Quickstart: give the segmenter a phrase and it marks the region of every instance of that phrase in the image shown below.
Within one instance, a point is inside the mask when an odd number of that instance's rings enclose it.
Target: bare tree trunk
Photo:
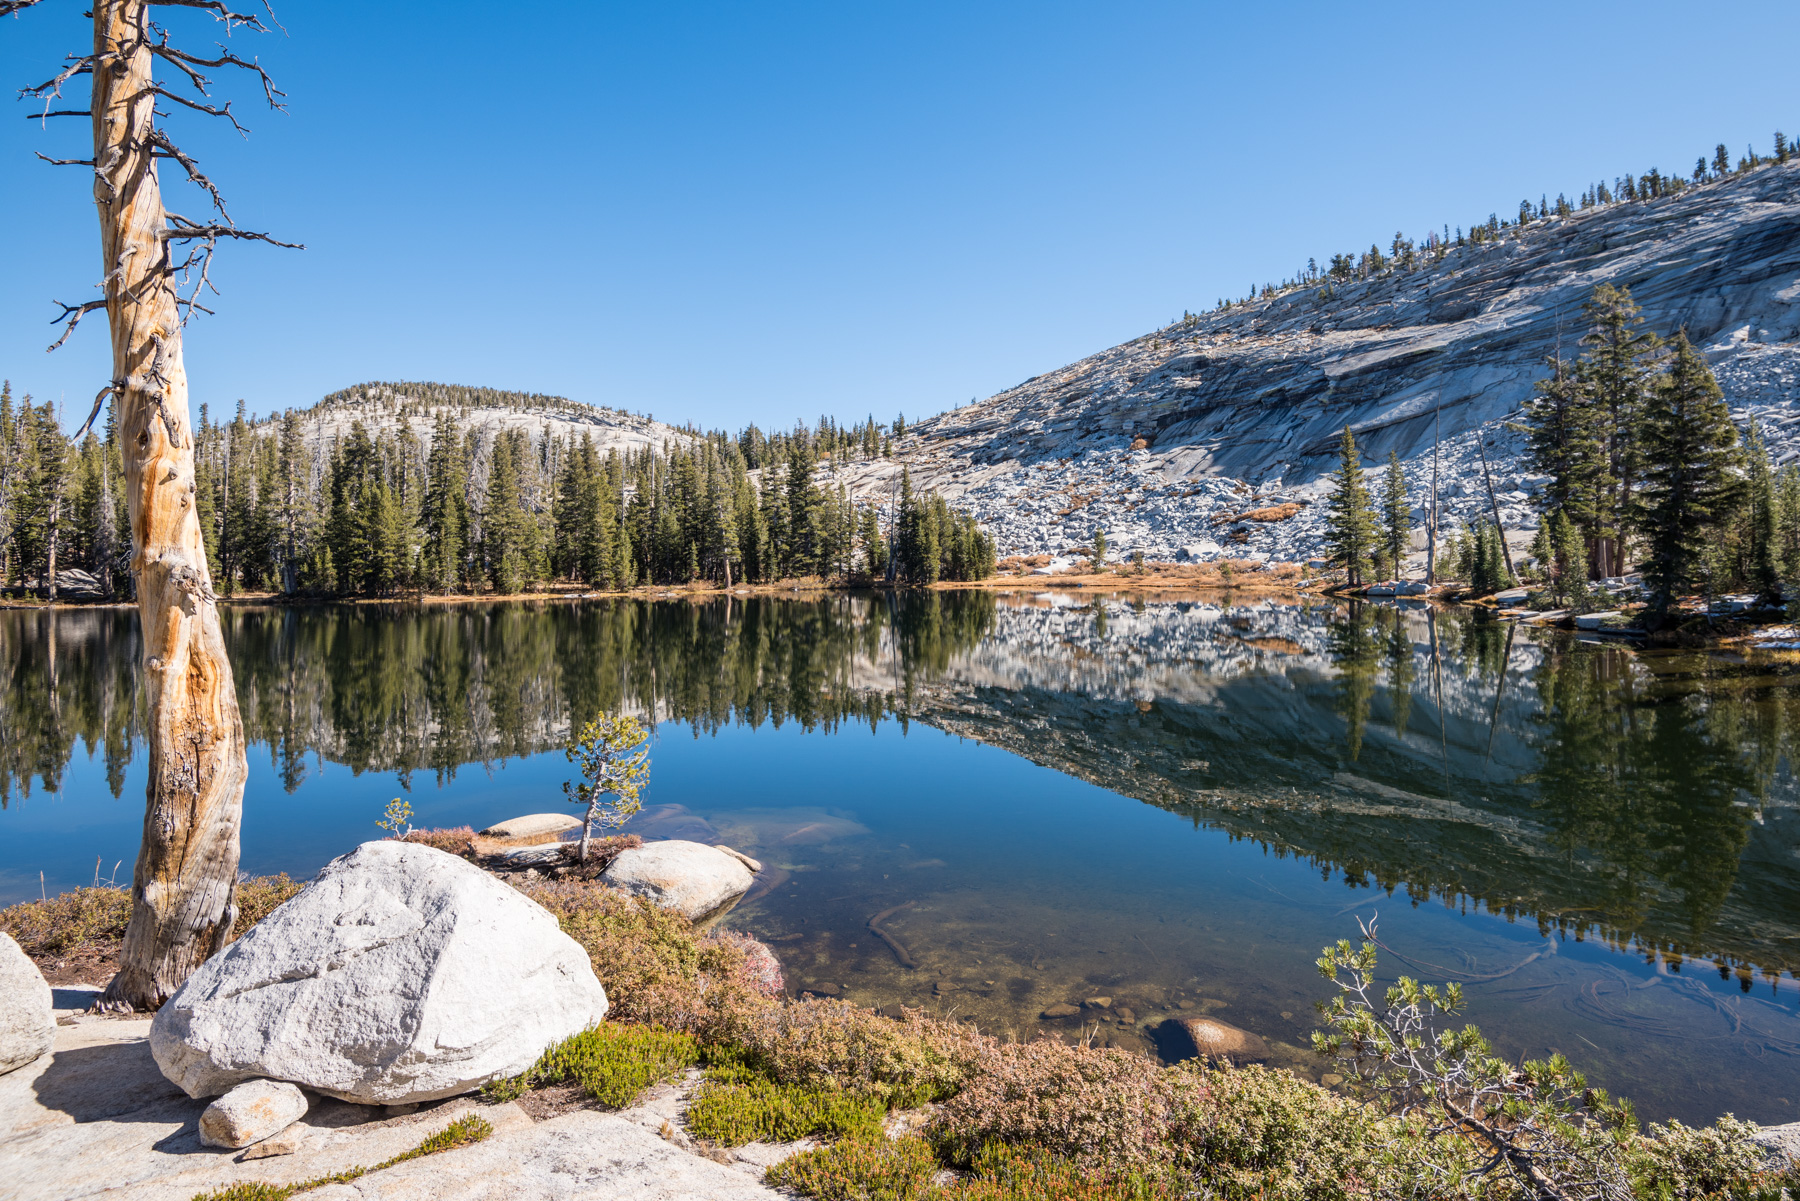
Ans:
[[[234,920],[242,797],[247,771],[242,725],[196,512],[193,445],[174,280],[167,274],[167,223],[153,152],[152,34],[145,0],[96,0],[92,113],[105,297],[111,333],[115,414],[122,444],[148,708],[149,775],[144,831],[133,880],[133,907],[118,971],[99,1003],[108,1010],[156,1009],[177,990],[193,970],[228,942]]]
[[[51,500],[48,539],[48,551],[46,576],[47,602],[53,604],[57,601],[57,564],[60,536],[60,518],[63,484],[60,475]]]

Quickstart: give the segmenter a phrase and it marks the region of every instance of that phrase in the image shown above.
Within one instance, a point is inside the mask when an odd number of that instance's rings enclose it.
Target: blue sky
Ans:
[[[288,35],[233,34],[233,49],[259,54],[291,96],[288,113],[262,111],[247,86],[225,81],[253,134],[248,141],[182,113],[166,124],[226,190],[239,223],[308,244],[305,252],[229,247],[216,270],[219,314],[190,326],[186,352],[194,402],[269,413],[364,379],[430,379],[549,392],[709,426],[931,413],[996,391],[1340,250],[1514,211],[1520,201],[1651,167],[1684,172],[1717,142],[1766,153],[1775,127],[1800,135],[1800,7],[1789,4],[1572,3],[1553,9],[1442,4],[960,3],[385,3],[290,0],[276,8]],[[32,152],[79,158],[85,121],[31,122],[0,121],[0,220],[9,231],[0,299],[0,374],[42,399],[64,396],[68,421],[109,373],[104,326],[95,318],[50,357],[52,299],[87,298],[100,270],[87,173],[37,163]],[[8,87],[39,81],[89,36],[79,0],[49,0],[0,26],[0,61]],[[207,22],[163,8],[186,43],[205,49],[216,35]],[[176,209],[203,207],[167,183]]]

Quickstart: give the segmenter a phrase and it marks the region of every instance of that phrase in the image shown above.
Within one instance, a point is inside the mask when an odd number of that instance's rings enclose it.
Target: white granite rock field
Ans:
[[[1475,439],[1485,440],[1505,525],[1531,530],[1536,479],[1521,469],[1519,436],[1507,429],[1555,350],[1578,354],[1583,304],[1600,283],[1629,286],[1650,327],[1666,335],[1681,327],[1704,349],[1740,422],[1758,421],[1778,464],[1800,458],[1800,165],[1789,162],[1651,202],[1618,204],[1538,222],[1412,270],[1338,286],[1329,297],[1307,288],[1183,321],[911,427],[892,460],[846,465],[834,478],[871,502],[889,497],[900,468],[974,513],[996,536],[1001,555],[1051,553],[1088,543],[1099,526],[1116,554],[1140,550],[1153,560],[1229,557],[1303,560],[1316,554],[1339,432],[1350,425],[1372,470],[1394,452],[1403,462],[1413,508],[1423,511],[1440,433],[1441,511],[1453,528],[1489,510]],[[1284,522],[1230,519],[1290,501],[1302,508]]]

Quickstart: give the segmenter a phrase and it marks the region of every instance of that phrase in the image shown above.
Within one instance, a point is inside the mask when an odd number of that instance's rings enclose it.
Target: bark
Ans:
[[[95,54],[92,109],[96,167],[95,190],[113,358],[115,418],[122,442],[132,555],[142,633],[149,767],[144,831],[133,879],[133,911],[125,936],[120,968],[99,1003],[107,1009],[157,1009],[193,970],[228,942],[234,920],[242,797],[247,770],[242,725],[196,512],[193,451],[178,311],[163,233],[167,224],[150,138],[154,120],[148,14],[144,0],[94,0]]]

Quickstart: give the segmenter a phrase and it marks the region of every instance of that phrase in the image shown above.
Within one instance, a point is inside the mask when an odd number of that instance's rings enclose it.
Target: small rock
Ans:
[[[207,1106],[199,1119],[199,1138],[204,1145],[234,1149],[246,1147],[278,1133],[303,1117],[308,1109],[308,1102],[299,1088],[289,1082],[259,1079],[238,1084]]]
[[[1112,1000],[1110,996],[1087,997],[1083,1002],[1083,1007],[1106,1010],[1111,1008]]]
[[[841,996],[843,989],[839,984],[831,982],[822,982],[808,985],[803,991],[824,997],[833,998]]]
[[[0,1075],[34,1062],[53,1048],[56,1023],[52,991],[39,970],[10,935],[0,933]]]
[[[284,1130],[250,1146],[238,1159],[245,1161],[283,1156],[297,1153],[305,1147],[313,1132],[307,1125],[295,1123]]]
[[[1130,1008],[1125,1006],[1121,1006],[1114,1011],[1116,1016],[1121,1022],[1129,1024],[1136,1022],[1136,1013]]]
[[[1080,1012],[1077,1006],[1065,1003],[1058,1003],[1045,1008],[1040,1017],[1048,1019],[1056,1019],[1074,1016]]]
[[[1190,999],[1182,999],[1176,1003],[1176,1007],[1182,1010],[1193,1009],[1197,1003]]]
[[[384,1117],[391,1118],[409,1115],[418,1111],[421,1106],[415,1102],[383,1106]]]
[[[1227,1058],[1238,1064],[1267,1059],[1270,1052],[1266,1043],[1259,1035],[1211,1018],[1179,1018],[1175,1021],[1186,1033],[1198,1055],[1208,1059]]]
[[[730,847],[720,844],[715,848],[740,861],[753,873],[761,873],[763,866],[761,862]]]
[[[565,831],[581,828],[583,824],[580,819],[565,813],[541,813],[512,818],[479,832],[486,837],[513,839],[559,834]]]
[[[682,840],[665,840],[622,851],[600,877],[604,883],[647,898],[659,906],[679,913],[699,925],[722,917],[755,883],[750,870],[736,858],[713,846]]]
[[[937,980],[933,986],[934,992],[940,995],[955,991],[959,986],[953,982],[948,980]]]
[[[1334,1073],[1327,1073],[1322,1076],[1322,1083],[1329,1087],[1334,1087],[1343,1083],[1344,1078],[1340,1074]]]

